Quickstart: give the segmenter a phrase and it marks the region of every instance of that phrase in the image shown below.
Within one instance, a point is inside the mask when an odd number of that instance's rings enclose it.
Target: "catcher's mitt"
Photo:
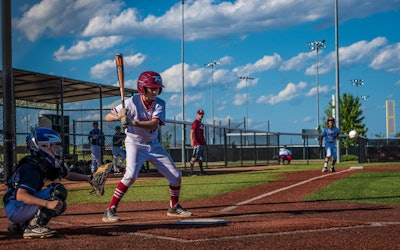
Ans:
[[[92,185],[93,189],[91,192],[91,193],[95,193],[94,192],[99,195],[104,195],[104,186],[108,176],[112,168],[112,163],[107,163],[102,165],[91,175],[89,183]]]

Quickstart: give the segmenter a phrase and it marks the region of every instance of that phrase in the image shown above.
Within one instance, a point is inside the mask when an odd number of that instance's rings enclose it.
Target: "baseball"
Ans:
[[[356,130],[351,130],[349,133],[349,138],[352,139],[356,139],[358,136],[358,134]]]

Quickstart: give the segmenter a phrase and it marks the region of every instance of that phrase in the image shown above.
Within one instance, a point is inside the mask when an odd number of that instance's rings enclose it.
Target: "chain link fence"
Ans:
[[[220,123],[217,125],[205,124],[205,135],[208,146],[204,161],[205,166],[218,166],[223,167],[246,166],[279,164],[278,153],[280,147],[285,144],[292,153],[292,162],[301,161],[307,164],[311,160],[320,160],[323,156],[323,151],[320,147],[315,135],[303,131],[299,133],[279,133],[264,131],[247,130],[239,127],[244,123],[234,123],[229,121],[225,124]],[[109,112],[109,108],[98,109],[98,102],[87,104],[83,102],[63,109],[63,117],[57,110],[49,108],[17,108],[17,123],[16,144],[17,162],[28,153],[26,146],[26,137],[33,127],[42,126],[52,128],[59,132],[63,138],[64,156],[65,162],[72,163],[82,160],[91,161],[90,147],[88,137],[93,121],[99,121],[99,127],[105,135],[103,153],[103,161],[112,161],[112,138],[115,132],[115,128],[120,122],[106,122],[101,119]],[[341,156],[348,154],[357,156],[359,162],[400,161],[400,139],[369,139],[360,137],[349,149],[340,148]],[[170,154],[178,167],[186,168],[186,165],[192,154],[189,137],[192,122],[185,122],[174,120],[167,120],[166,125],[162,127],[159,137],[160,141]],[[4,180],[4,133],[2,129],[2,117],[0,123],[0,180]],[[342,136],[339,140],[345,140],[346,136]],[[183,137],[185,138],[185,145],[182,145]]]

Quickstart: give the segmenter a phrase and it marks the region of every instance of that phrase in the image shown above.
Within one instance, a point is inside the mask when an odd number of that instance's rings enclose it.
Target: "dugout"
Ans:
[[[65,131],[65,123],[64,104],[89,100],[99,100],[100,118],[102,114],[103,99],[111,97],[120,97],[120,92],[119,87],[95,83],[73,79],[61,76],[46,74],[13,68],[12,71],[13,89],[14,89],[12,97],[3,94],[4,88],[10,86],[3,86],[3,72],[0,73],[0,90],[1,108],[6,101],[13,103],[14,107],[8,110],[3,109],[3,117],[9,117],[12,119],[17,117],[17,109],[20,107],[30,109],[51,109],[55,111],[55,116],[60,118],[57,127],[62,138],[68,137],[69,131]],[[2,144],[0,148],[0,153],[4,160],[4,175],[11,172],[16,165],[16,155],[18,148],[16,144],[16,140],[11,141],[13,151],[10,150]],[[135,90],[126,88],[125,93],[130,96],[137,91]],[[3,128],[8,127],[8,119],[3,119]],[[4,143],[4,136],[7,131],[0,130]],[[15,125],[15,136],[19,133]],[[100,128],[102,128],[102,119],[100,119]],[[6,162],[8,159],[14,159],[10,162]],[[64,140],[63,147],[66,147]]]

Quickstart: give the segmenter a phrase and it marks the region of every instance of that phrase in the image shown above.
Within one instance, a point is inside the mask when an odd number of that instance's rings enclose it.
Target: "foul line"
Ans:
[[[322,232],[349,230],[367,228],[382,227],[394,225],[399,225],[400,223],[396,222],[374,222],[364,225],[347,226],[315,229],[307,229],[291,231],[283,232],[264,233],[254,234],[250,234],[231,236],[214,237],[210,238],[192,239],[184,239],[175,237],[155,235],[155,234],[135,232],[130,234],[137,236],[155,239],[175,241],[175,242],[188,243],[199,242],[216,241],[233,239],[252,238],[269,236],[282,235],[288,235],[309,233]]]
[[[263,198],[289,189],[308,183],[312,181],[324,178],[330,176],[334,174],[337,174],[353,170],[351,169],[346,169],[348,170],[344,170],[337,172],[325,175],[318,176],[289,186],[282,188],[263,194],[244,201],[240,202],[236,204],[225,208],[220,210],[220,212],[228,212],[233,210],[238,207],[252,202]]]

